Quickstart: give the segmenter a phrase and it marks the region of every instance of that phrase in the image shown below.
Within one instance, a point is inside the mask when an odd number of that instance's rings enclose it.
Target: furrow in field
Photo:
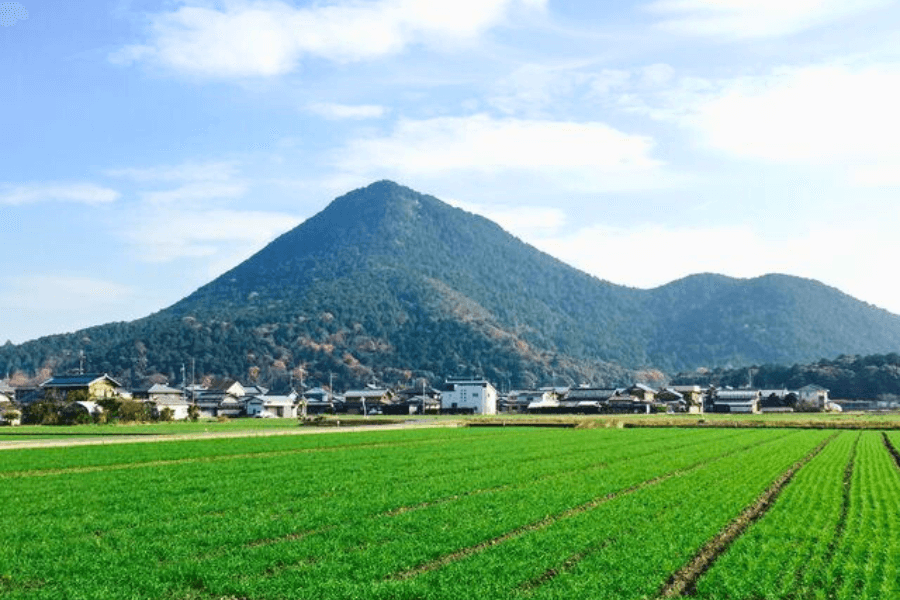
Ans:
[[[801,472],[774,509],[738,542],[697,585],[697,597],[711,599],[753,600],[761,598],[821,599],[851,600],[900,597],[900,570],[897,535],[900,531],[900,519],[895,508],[900,500],[900,470],[887,450],[884,437],[875,431],[856,434],[851,445],[848,433]]]
[[[425,509],[445,503],[455,501],[468,496],[495,492],[505,490],[522,484],[518,482],[511,482],[499,485],[469,490],[465,492],[436,499],[432,501],[409,505],[401,506],[397,508],[374,516],[375,518],[382,517],[391,517],[406,513]],[[582,467],[583,472],[589,472],[641,459],[676,447],[682,451],[691,447],[709,442],[711,440],[705,439],[703,440],[696,440],[689,443],[681,443],[659,447],[653,446],[644,451],[629,455],[619,460],[604,460]],[[557,470],[529,479],[528,485],[562,477],[566,474]],[[553,457],[554,462],[559,460]]]
[[[844,540],[846,525],[850,509],[852,485],[856,462],[857,448],[862,434],[858,434],[851,450],[850,457],[845,468],[842,483],[841,506],[840,514],[835,529],[834,535],[830,541],[822,558],[823,562],[828,563],[833,561],[839,544]],[[838,587],[840,587],[841,574],[838,572],[835,580]],[[798,570],[795,582],[800,583],[802,570]]]
[[[473,496],[500,492],[524,486],[530,487],[537,484],[566,476],[568,472],[559,470],[558,458],[550,457],[554,470],[533,476],[524,483],[518,480],[497,485],[472,489],[420,503],[404,505],[387,511],[366,515],[366,519],[373,520],[393,517],[461,500]],[[608,468],[612,465],[621,465],[676,448],[681,451],[710,442],[712,438],[694,440],[686,444],[667,444],[663,446],[650,445],[643,452],[628,455],[620,460],[608,460],[579,467],[581,473],[586,474]],[[311,535],[320,535],[336,529],[336,524],[322,528],[288,533],[282,536],[255,540],[246,543],[246,547],[256,547],[300,540]],[[211,558],[220,553],[204,554],[202,558]]]
[[[539,598],[648,598],[664,584],[665,575],[677,569],[788,468],[818,445],[828,434],[817,432],[775,433],[774,437],[754,437],[765,442],[710,462],[703,466],[627,495],[520,536],[414,578],[382,581],[379,585],[345,585],[343,595],[383,599],[408,599],[453,600],[464,597],[505,598],[532,596]],[[540,493],[536,493],[533,500],[540,502]]]
[[[435,570],[481,552],[486,549],[533,532],[546,528],[555,523],[594,509],[604,504],[684,474],[749,449],[773,441],[770,439],[765,439],[751,445],[730,450],[713,458],[702,460],[682,468],[671,471],[622,489],[614,491],[557,514],[551,515],[480,543],[454,552],[409,570],[394,574],[388,579],[405,580]]]
[[[885,447],[891,455],[893,459],[896,466],[900,469],[900,453],[897,449],[893,444],[888,436],[886,432],[882,432],[882,436],[883,442]]]
[[[415,486],[418,480],[427,480],[432,487],[446,481],[445,488],[454,492],[428,501],[402,505],[385,510],[369,513],[362,507],[363,519],[374,519],[387,518],[421,510],[473,496],[498,492],[524,485],[532,486],[541,482],[566,476],[567,470],[561,470],[557,452],[568,452],[569,463],[583,473],[589,473],[609,466],[634,460],[656,453],[670,451],[674,448],[685,450],[716,439],[721,436],[712,436],[693,440],[687,444],[679,443],[679,439],[664,441],[660,443],[642,443],[646,448],[635,454],[608,456],[604,462],[577,461],[583,454],[587,459],[597,454],[599,448],[590,448],[574,451],[565,444],[555,444],[531,455],[518,453],[509,465],[493,460],[476,469],[467,469],[466,478],[470,481],[488,481],[489,485],[465,489],[465,482],[460,481],[459,471],[446,463],[442,463],[440,472],[426,472],[404,480],[404,486]],[[334,488],[317,496],[308,493],[300,497],[293,497],[292,502],[304,501],[317,502],[330,498],[341,497],[344,502],[348,500],[347,494],[359,493],[362,503],[367,492],[356,483],[351,483],[346,489]],[[264,546],[297,539],[296,534],[301,533],[303,537],[332,530],[336,525],[328,525],[323,528],[296,531],[292,530],[282,535],[255,539],[245,542],[248,547]],[[628,442],[604,450],[620,453],[637,444]],[[527,468],[510,469],[515,461],[525,464]],[[203,554],[204,559],[222,554],[220,551]],[[403,464],[391,463],[391,469],[401,469]],[[345,527],[348,523],[342,516],[341,523]],[[374,478],[367,485],[375,485]],[[352,520],[356,522],[360,517],[354,516]],[[447,476],[441,474],[449,469]],[[487,479],[477,476],[482,473]]]
[[[351,587],[374,581],[395,581],[391,576],[412,570],[433,560],[508,533],[606,494],[621,490],[691,464],[782,437],[789,433],[746,431],[733,438],[698,436],[711,442],[681,451],[676,447],[655,456],[601,471],[599,475],[571,469],[564,455],[558,456],[556,468],[565,474],[563,479],[534,484],[524,479],[515,489],[473,497],[385,519],[359,519],[353,510],[342,517],[340,509],[331,518],[342,525],[327,535],[307,537],[298,544],[278,544],[260,553],[235,550],[226,560],[240,562],[243,578],[209,576],[210,589],[222,595],[257,596],[264,590],[302,589],[311,594],[310,583],[325,579]],[[250,574],[259,573],[274,561],[281,565],[282,573],[263,584],[262,579],[254,581]],[[314,557],[318,560],[312,569],[293,569],[292,562],[303,563]],[[466,473],[459,473],[460,482],[465,482]],[[695,440],[695,435],[687,435],[684,440]],[[590,443],[590,436],[583,440]]]
[[[410,570],[395,574],[391,579],[402,580],[412,578],[447,565],[478,553],[490,547],[498,545],[528,533],[543,529],[559,521],[596,508],[606,503],[653,485],[658,484],[698,466],[694,465],[685,469],[674,471],[619,491],[608,494],[581,505],[560,513],[549,516],[541,520],[516,529],[504,534],[470,547],[462,549]]]
[[[697,581],[729,547],[732,543],[742,535],[750,525],[761,518],[772,506],[784,488],[792,480],[796,473],[824,449],[838,434],[834,434],[825,440],[776,479],[768,489],[717,535],[703,546],[690,562],[678,571],[672,574],[658,595],[661,598],[670,598],[694,593]]]

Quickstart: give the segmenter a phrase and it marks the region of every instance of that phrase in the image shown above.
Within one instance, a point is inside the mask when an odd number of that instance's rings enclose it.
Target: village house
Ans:
[[[704,399],[705,393],[702,387],[698,385],[675,385],[667,388],[679,393],[687,404],[688,412],[693,413],[703,413]]]
[[[21,412],[15,403],[15,390],[5,381],[0,381],[0,424],[9,425],[18,425],[21,421]]]
[[[643,413],[650,414],[653,402],[628,393],[617,393],[607,399],[606,403],[605,411],[613,413]]]
[[[143,400],[153,406],[153,413],[157,418],[162,414],[165,409],[170,409],[173,420],[183,420],[188,418],[190,404],[182,390],[174,388],[161,384],[156,384],[145,390],[136,390],[133,394],[135,399]]]
[[[253,396],[248,399],[245,404],[246,415],[250,417],[293,418],[298,418],[298,410],[300,403],[296,394],[288,395],[271,395]]]
[[[665,404],[668,412],[688,412],[688,406],[687,402],[684,398],[683,394],[671,388],[665,388],[658,391],[656,398],[657,402]]]
[[[492,415],[497,414],[497,406],[498,392],[491,383],[482,378],[461,378],[451,377],[446,379],[444,388],[441,395],[441,412],[460,413],[485,414]]]
[[[244,413],[245,388],[238,382],[230,378],[213,382],[208,388],[194,392],[194,401],[199,409],[201,417],[237,417]]]
[[[626,393],[645,403],[653,403],[656,399],[657,391],[649,386],[642,384],[636,383],[626,390]]]
[[[329,391],[321,387],[316,387],[308,390],[302,394],[305,404],[307,415],[332,414],[337,412],[338,408],[337,404],[343,404],[340,402],[336,402],[335,396]]]
[[[821,386],[814,384],[809,384],[797,390],[798,401],[802,405],[821,410],[825,409],[829,403],[829,398],[828,394],[829,390]]]
[[[85,391],[90,399],[112,398],[118,395],[122,385],[107,374],[84,374],[80,375],[56,376],[49,379],[39,386],[44,396],[52,395],[64,400],[70,392]]]
[[[351,414],[376,414],[383,412],[383,407],[392,403],[394,396],[394,392],[389,389],[370,386],[365,389],[357,390],[349,390],[344,393],[344,410]]]
[[[725,413],[760,413],[760,401],[761,395],[759,390],[715,390],[710,400],[710,412]]]
[[[579,387],[570,389],[566,398],[567,401],[576,403],[577,411],[584,413],[603,412],[608,409],[610,398],[626,394],[624,388],[601,388]]]
[[[559,396],[553,389],[543,389],[539,390],[515,390],[509,393],[509,398],[514,398],[516,406],[524,406],[528,412],[557,412],[559,409]],[[510,403],[508,398],[507,403]]]

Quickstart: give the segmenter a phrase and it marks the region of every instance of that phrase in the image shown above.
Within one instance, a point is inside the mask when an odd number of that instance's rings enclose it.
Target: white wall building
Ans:
[[[443,411],[473,412],[475,414],[497,414],[497,404],[498,392],[491,383],[483,379],[461,378],[447,378],[441,397],[441,407]]]

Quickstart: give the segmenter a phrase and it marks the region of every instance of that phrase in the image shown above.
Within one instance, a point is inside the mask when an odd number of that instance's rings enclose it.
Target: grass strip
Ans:
[[[769,488],[724,529],[700,549],[691,561],[678,571],[672,574],[658,594],[659,598],[670,598],[692,593],[696,591],[696,582],[744,531],[753,523],[762,517],[772,506],[782,491],[798,471],[816,456],[834,439],[836,433],[825,440],[776,479]]]

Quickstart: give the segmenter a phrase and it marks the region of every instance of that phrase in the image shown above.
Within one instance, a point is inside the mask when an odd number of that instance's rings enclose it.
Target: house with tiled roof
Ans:
[[[297,418],[300,403],[296,394],[288,395],[263,395],[250,397],[245,403],[245,408],[247,416],[254,417],[262,417],[266,416],[280,418]]]
[[[70,392],[85,391],[91,399],[116,397],[122,385],[107,374],[80,374],[78,375],[54,376],[41,384],[40,388],[44,395],[53,394],[64,400]]]
[[[761,395],[759,390],[716,390],[710,400],[711,408],[710,412],[727,413],[759,413]]]

